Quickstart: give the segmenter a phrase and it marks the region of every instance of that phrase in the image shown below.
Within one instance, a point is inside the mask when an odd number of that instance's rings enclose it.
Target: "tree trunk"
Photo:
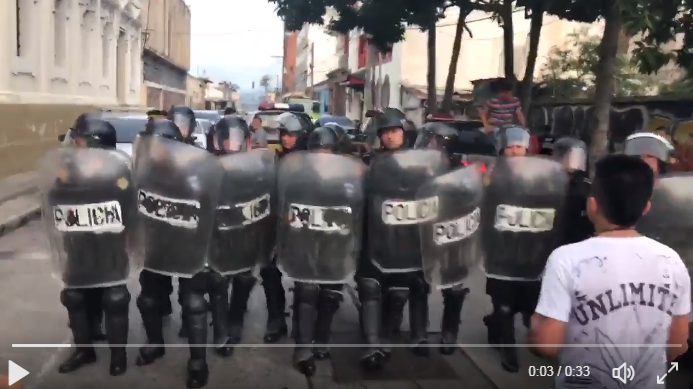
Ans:
[[[427,102],[428,110],[427,114],[437,114],[437,101],[436,78],[436,27],[434,22],[428,31],[427,48],[427,55],[428,59],[427,70]]]
[[[467,13],[460,9],[460,13],[458,17],[450,62],[448,70],[444,95],[442,103],[441,110],[446,113],[450,112],[452,109],[452,102],[457,66],[461,49],[462,37],[463,37],[465,21]]]
[[[544,10],[544,2],[541,2],[532,9],[532,13],[530,25],[529,40],[529,46],[526,66],[522,82],[520,86],[520,93],[519,98],[522,104],[523,112],[528,113],[531,100],[531,95],[533,83],[533,77],[535,68],[539,43],[543,24]]]
[[[593,130],[590,142],[590,171],[594,174],[594,165],[598,159],[607,154],[610,112],[615,86],[615,68],[620,32],[623,25],[623,21],[617,1],[613,1],[613,5],[605,16],[605,28],[599,48],[599,61],[595,74],[595,103],[593,113],[592,126]]]
[[[513,2],[512,0],[505,0],[501,7],[503,25],[504,61],[504,73],[506,78],[510,81],[515,81],[516,77],[514,73],[514,43],[513,14],[512,6]]]

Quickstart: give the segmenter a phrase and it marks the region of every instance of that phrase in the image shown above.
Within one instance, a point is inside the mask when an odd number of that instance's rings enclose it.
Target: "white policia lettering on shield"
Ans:
[[[435,224],[433,229],[434,241],[437,245],[442,245],[460,241],[469,237],[479,229],[481,212],[480,208],[477,208],[469,214],[455,220],[441,222]]]
[[[333,223],[329,223],[325,221],[323,216],[326,210],[332,210],[348,214],[352,213],[351,207],[346,206],[324,207],[307,205],[292,203],[290,206],[290,215],[289,213],[290,226],[294,228],[302,228],[306,227],[311,230],[327,232],[342,231],[348,231],[349,227],[345,225],[337,225]],[[309,220],[307,221],[302,220],[300,216],[301,213],[308,214]]]
[[[269,204],[270,198],[270,194],[266,194],[264,195],[244,203],[240,203],[233,206],[220,206],[216,209],[238,209],[240,208],[244,217],[244,221],[240,225],[245,226],[259,221],[270,215],[270,208]],[[260,211],[260,204],[263,200],[267,200],[268,206],[262,211]],[[220,225],[219,230],[228,230],[239,226],[229,226],[221,227]]]
[[[544,232],[552,230],[556,213],[555,209],[547,208],[526,208],[502,204],[497,206],[496,210],[495,225],[495,229],[500,231],[523,232],[529,232],[533,233]]]
[[[150,218],[167,223],[173,226],[191,229],[197,228],[199,220],[196,215],[192,220],[181,220],[177,215],[173,216],[169,216],[164,213],[162,215],[162,209],[157,209],[153,212],[148,212],[146,208],[142,205],[140,201],[138,200],[138,211]],[[172,203],[174,205],[186,205],[191,206],[199,210],[200,208],[200,203],[193,200],[175,199],[162,196],[146,191],[140,189],[138,193],[138,199],[142,195],[157,201],[160,202]]]
[[[387,225],[409,225],[416,224],[432,220],[438,216],[439,198],[437,196],[414,201],[405,201],[387,200],[382,203],[382,221]]]
[[[53,207],[54,219],[56,229],[62,232],[82,232],[105,233],[121,233],[124,229],[121,208],[118,201],[108,201],[108,202],[77,205],[57,205]],[[68,218],[71,214],[76,224],[70,225]]]

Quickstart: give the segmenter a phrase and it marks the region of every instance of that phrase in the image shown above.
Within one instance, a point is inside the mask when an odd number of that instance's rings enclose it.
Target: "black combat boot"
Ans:
[[[368,345],[364,353],[361,358],[361,363],[365,370],[377,370],[381,369],[385,361],[385,355],[380,347],[381,319],[382,310],[381,303],[381,285],[377,280],[370,278],[362,278],[358,280],[358,291],[361,308],[359,313],[364,343]]]
[[[412,279],[410,288],[409,309],[410,333],[410,342],[413,346],[412,351],[419,356],[429,356],[428,326],[429,312],[428,301],[429,289],[428,285],[423,278],[422,274]]]
[[[468,287],[463,289],[447,289],[443,290],[443,313],[441,325],[441,342],[440,353],[444,355],[452,355],[457,349],[457,339],[461,318],[461,314],[464,300],[469,291]]]
[[[106,331],[111,352],[110,371],[110,376],[118,376],[124,374],[127,369],[127,356],[126,349],[123,345],[127,344],[128,339],[129,319],[129,305],[131,297],[130,293],[125,285],[121,285],[104,289],[104,309],[106,317]]]
[[[276,266],[271,264],[261,270],[262,284],[265,293],[268,317],[267,320],[266,332],[264,338],[264,343],[277,343],[282,337],[287,335],[288,331],[286,320],[286,314],[285,310],[286,304],[285,293],[281,279],[281,273]]]
[[[294,293],[293,313],[296,318],[295,322],[298,326],[294,332],[295,336],[295,347],[293,357],[293,362],[298,371],[309,377],[314,375],[316,369],[315,360],[312,349],[313,338],[317,316],[317,306],[320,293],[320,289],[319,285],[300,282],[296,282]]]
[[[232,289],[229,304],[229,309],[227,313],[227,324],[229,340],[228,356],[233,353],[233,346],[241,342],[244,324],[244,320],[247,309],[248,302],[254,286],[257,280],[252,274],[237,274],[232,277]]]
[[[208,305],[206,300],[202,291],[195,288],[190,288],[183,297],[183,313],[185,317],[188,334],[188,341],[190,345],[202,345],[207,344],[207,334],[208,322],[207,318],[208,310]],[[208,366],[206,360],[206,347],[196,347],[190,346],[190,357],[187,367],[187,376],[186,387],[190,389],[194,389],[203,387],[207,385],[209,373]],[[196,282],[196,280],[185,280],[185,282]],[[199,277],[203,275],[199,274],[194,277]]]
[[[315,325],[315,329],[314,340],[317,345],[313,351],[316,359],[323,360],[330,358],[329,347],[327,346],[330,342],[332,321],[344,298],[340,290],[329,289],[321,286],[318,307],[318,314],[317,321]]]
[[[69,373],[89,364],[95,363],[97,359],[95,351],[92,346],[85,346],[91,344],[91,330],[87,312],[87,303],[86,294],[89,289],[64,289],[61,293],[61,303],[66,307],[73,337],[73,342],[78,345],[74,352],[59,366],[59,373]]]
[[[381,312],[381,323],[382,323],[380,340],[383,345],[381,349],[385,358],[389,358],[391,353],[391,349],[388,345],[393,345],[395,336],[400,332],[400,328],[403,320],[404,308],[409,299],[410,293],[408,288],[404,287],[392,287],[387,290],[383,299],[387,302]]]
[[[504,370],[513,373],[519,372],[519,365],[516,348],[511,346],[515,344],[515,335],[514,318],[515,314],[512,308],[504,305],[499,307],[494,313],[497,319],[499,334],[499,338],[501,345],[500,350],[501,364]]]
[[[140,348],[136,363],[139,366],[145,366],[153,363],[165,354],[163,331],[163,314],[161,308],[161,275],[151,272],[147,270],[143,270],[140,274],[140,278],[141,292],[137,299],[137,306],[140,312],[144,328],[147,338],[148,345]]]

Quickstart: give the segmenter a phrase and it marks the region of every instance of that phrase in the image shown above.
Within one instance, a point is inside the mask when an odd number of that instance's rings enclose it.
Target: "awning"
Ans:
[[[355,89],[363,92],[365,85],[365,75],[366,77],[365,71],[363,72],[352,73],[347,76],[346,80],[340,83],[340,85]]]

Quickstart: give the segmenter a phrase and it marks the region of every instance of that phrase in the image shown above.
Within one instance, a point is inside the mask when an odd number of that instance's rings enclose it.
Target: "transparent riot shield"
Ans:
[[[135,232],[136,218],[136,188],[133,181],[129,158],[119,151],[94,148],[65,147],[49,151],[36,165],[40,180],[39,188],[41,195],[42,220],[50,243],[55,277],[61,280],[66,288],[84,288],[112,286],[125,283],[130,275],[137,270],[137,258],[128,250]]]
[[[429,283],[440,288],[449,288],[463,283],[472,269],[483,260],[483,251],[480,226],[484,189],[480,167],[475,164],[437,177],[422,186],[417,192],[417,199],[438,198],[438,211],[435,217],[419,224],[422,257],[424,276]]]
[[[693,217],[693,173],[676,173],[659,178],[656,182],[649,212],[642,217],[637,226],[637,230],[642,234],[658,241],[670,247],[676,251],[689,269],[693,268]]]
[[[417,192],[421,186],[430,180],[449,171],[450,165],[448,157],[440,151],[431,149],[415,149],[375,155],[367,178],[368,198],[368,253],[373,263],[383,272],[408,272],[422,270],[419,224],[438,218],[439,204],[438,197],[417,198]]]
[[[221,274],[234,274],[253,269],[256,265],[263,266],[269,263],[275,243],[276,231],[276,169],[277,159],[275,151],[259,149],[222,156],[218,159],[224,171],[219,204],[216,213],[216,223],[209,252],[209,266]]]
[[[203,149],[159,136],[148,136],[139,138],[135,159],[134,177],[138,188],[138,225],[139,243],[144,254],[144,266],[147,270],[171,276],[191,277],[206,267],[206,257],[215,221],[215,215],[219,200],[219,191],[223,176],[223,172],[215,157]]]
[[[486,193],[482,210],[482,228],[485,252],[486,256],[484,266],[489,277],[500,277],[505,279],[528,280],[536,280],[540,278],[549,255],[558,246],[565,227],[563,209],[569,182],[568,175],[560,164],[552,160],[541,157],[499,157],[489,176],[485,179]]]
[[[280,162],[278,174],[279,182],[278,188],[279,204],[278,216],[277,257],[278,265],[287,277],[298,281],[324,283],[343,283],[355,273],[357,257],[360,252],[363,224],[365,165],[359,160],[352,157],[318,152],[299,152],[288,155]]]

